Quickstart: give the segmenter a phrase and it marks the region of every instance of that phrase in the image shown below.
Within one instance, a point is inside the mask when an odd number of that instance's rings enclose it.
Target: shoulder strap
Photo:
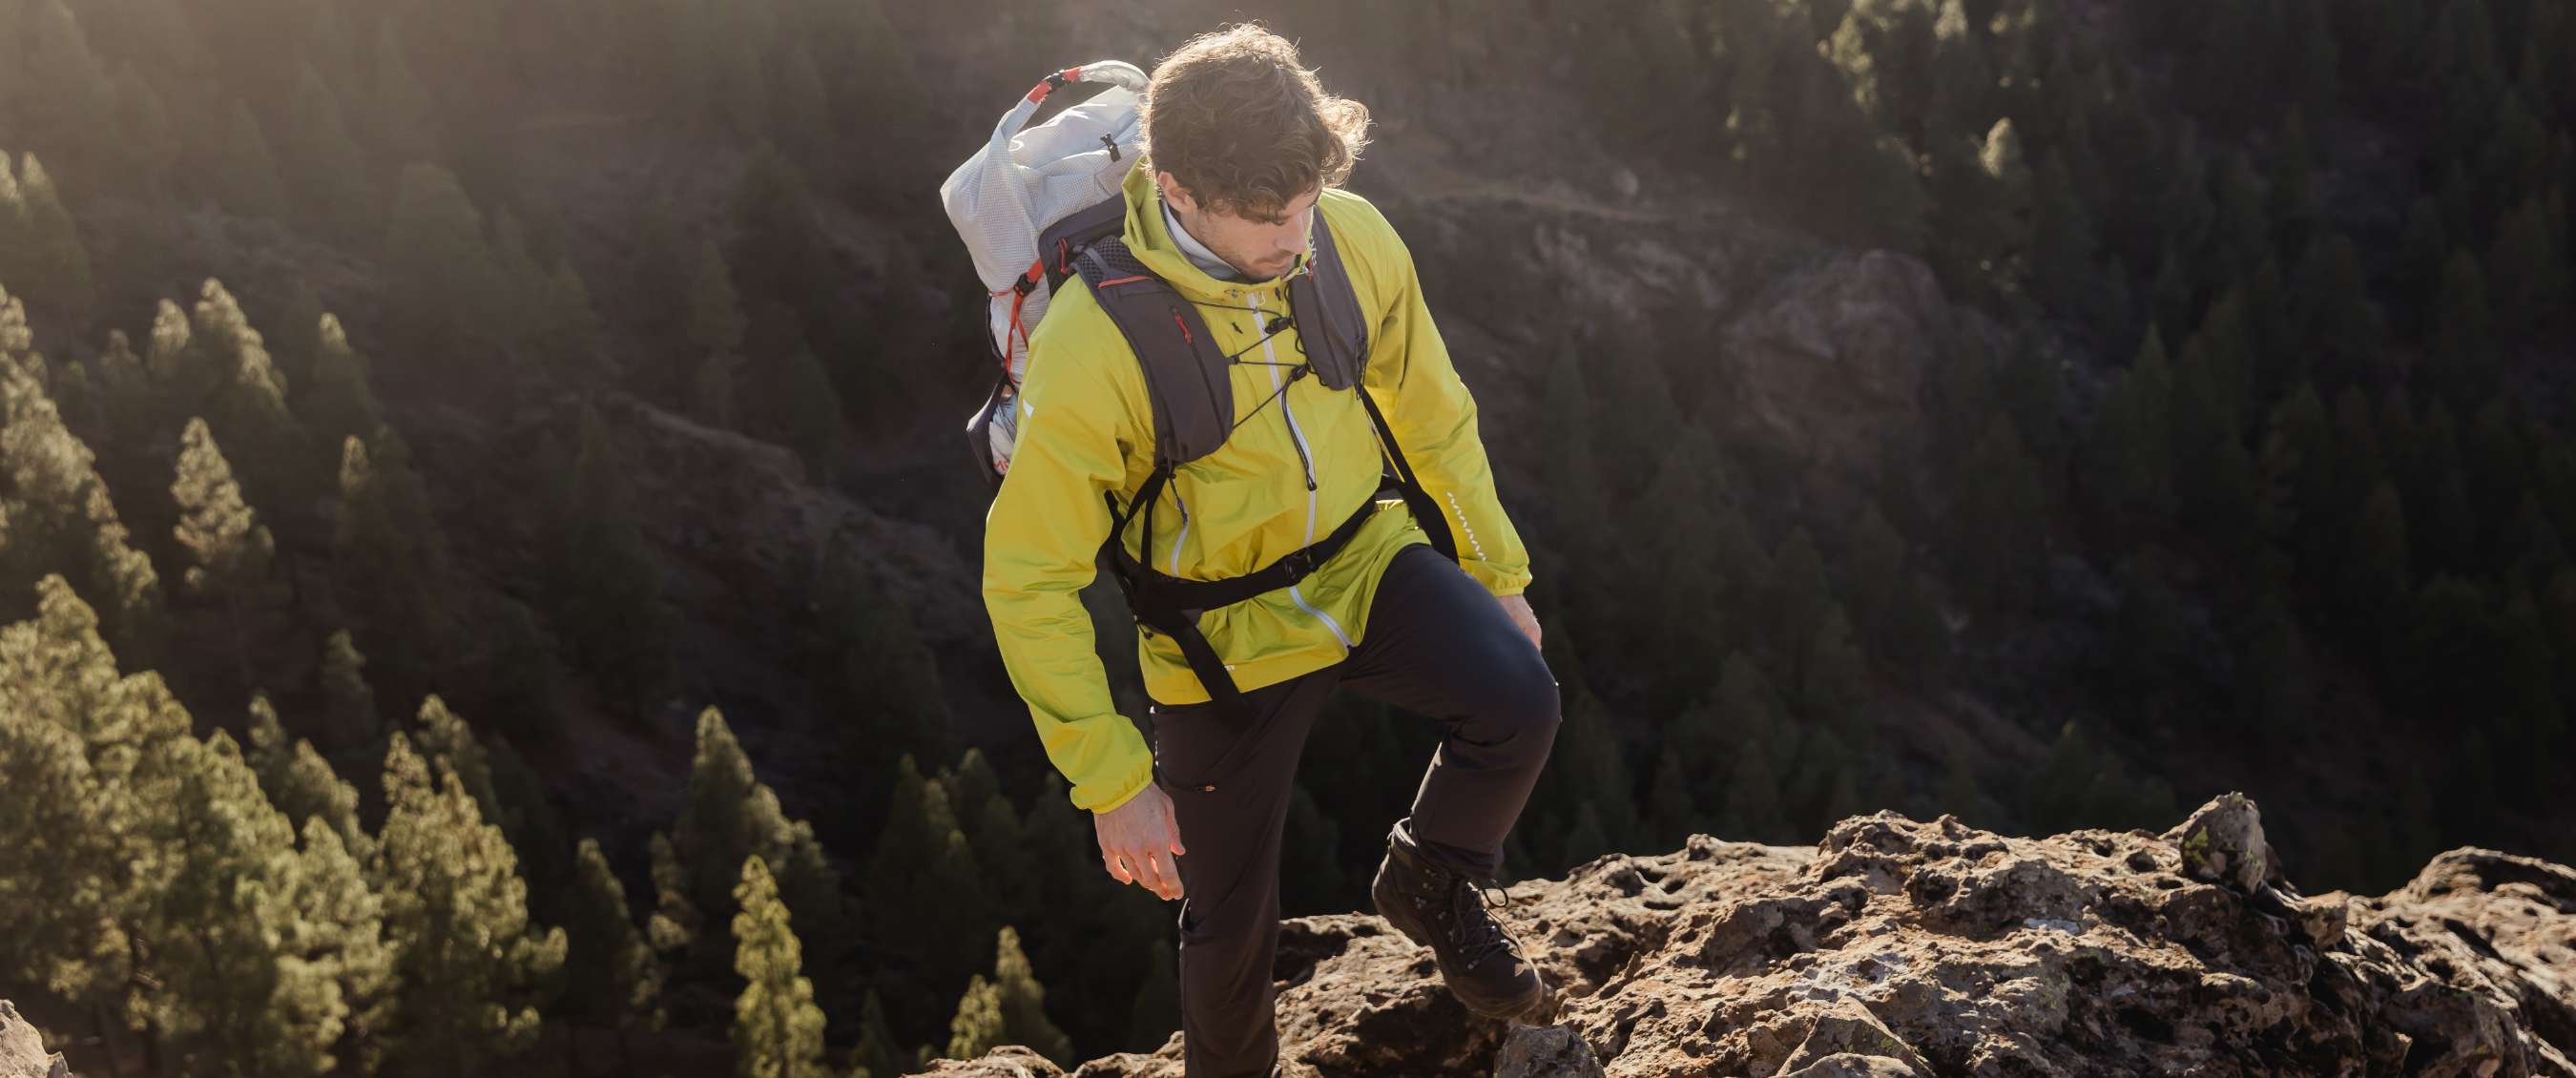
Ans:
[[[1124,196],[1111,196],[1078,210],[1043,230],[1038,239],[1039,262],[1043,264],[1050,295],[1060,290],[1066,280],[1076,273],[1074,259],[1091,244],[1105,238],[1117,237],[1123,232],[1125,213]]]
[[[1418,480],[1383,413],[1362,384],[1370,349],[1369,328],[1331,230],[1318,207],[1313,236],[1315,254],[1310,272],[1300,274],[1288,283],[1291,304],[1311,364],[1326,387],[1355,391],[1369,416],[1384,449],[1391,478],[1434,548],[1454,562],[1459,557],[1447,516]]]
[[[1130,345],[1145,377],[1154,415],[1158,460],[1184,464],[1210,453],[1224,442],[1234,423],[1234,407],[1230,364],[1195,307],[1135,258],[1117,235],[1096,239],[1074,255],[1074,267]]]
[[[1295,275],[1287,284],[1292,317],[1296,319],[1308,360],[1322,384],[1334,390],[1358,387],[1369,356],[1369,330],[1332,233],[1319,204],[1315,211],[1312,238],[1314,257],[1309,271]]]

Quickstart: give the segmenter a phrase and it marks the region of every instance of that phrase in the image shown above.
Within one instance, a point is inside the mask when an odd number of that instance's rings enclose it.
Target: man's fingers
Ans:
[[[1156,851],[1148,854],[1158,875],[1165,883],[1164,887],[1158,888],[1157,893],[1167,900],[1181,897],[1183,888],[1176,865],[1160,852]]]
[[[1118,855],[1104,851],[1103,861],[1108,874],[1115,880],[1123,884],[1134,882],[1132,877],[1123,864]]]
[[[1132,863],[1143,886],[1160,897],[1169,897],[1169,885],[1164,876],[1162,867],[1150,851],[1141,851]]]

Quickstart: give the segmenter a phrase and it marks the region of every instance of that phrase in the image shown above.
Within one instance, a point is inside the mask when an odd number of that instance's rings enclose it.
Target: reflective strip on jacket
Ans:
[[[1016,452],[986,519],[982,590],[1005,666],[1076,806],[1101,812],[1120,805],[1151,783],[1151,753],[1133,723],[1115,711],[1080,591],[1095,579],[1095,557],[1112,523],[1104,491],[1125,503],[1152,471],[1155,437],[1144,377],[1127,343],[1078,277],[1072,277],[1032,337]],[[1175,577],[1217,580],[1252,572],[1325,536],[1378,491],[1382,457],[1371,421],[1353,394],[1287,375],[1300,358],[1294,326],[1259,344],[1264,326],[1287,309],[1285,276],[1251,283],[1219,281],[1190,263],[1168,234],[1152,175],[1132,168],[1122,185],[1128,208],[1123,238],[1134,255],[1199,307],[1223,353],[1243,352],[1233,370],[1236,429],[1220,449],[1177,469],[1155,509],[1151,551],[1141,549],[1141,517],[1123,536],[1130,553]],[[1518,594],[1531,580],[1525,548],[1497,498],[1471,395],[1460,381],[1421,295],[1410,253],[1377,208],[1356,194],[1328,188],[1318,199],[1371,330],[1365,389],[1374,395],[1426,490],[1448,512],[1463,568],[1496,595]],[[1294,587],[1205,613],[1200,628],[1245,691],[1338,663],[1364,634],[1370,598],[1387,562],[1404,546],[1429,541],[1403,504],[1384,503],[1345,549]],[[1139,663],[1147,695],[1166,705],[1209,699],[1174,642],[1159,633],[1139,637]]]

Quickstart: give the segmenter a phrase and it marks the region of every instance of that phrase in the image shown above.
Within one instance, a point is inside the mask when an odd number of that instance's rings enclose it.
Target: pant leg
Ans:
[[[1267,1077],[1277,1055],[1272,973],[1279,925],[1278,865],[1295,770],[1307,735],[1335,684],[1336,668],[1327,669],[1247,692],[1252,718],[1247,729],[1208,704],[1155,708],[1155,781],[1172,799],[1182,844],[1189,851],[1175,859],[1185,893],[1179,915],[1179,982],[1187,1078]]]
[[[1444,721],[1446,732],[1420,784],[1409,816],[1393,825],[1391,838],[1454,870],[1486,878],[1500,873],[1503,841],[1523,810],[1548,755],[1561,717],[1558,687],[1542,656],[1486,588],[1427,545],[1402,550],[1391,560],[1377,588],[1359,645],[1344,665],[1343,683],[1376,699]]]

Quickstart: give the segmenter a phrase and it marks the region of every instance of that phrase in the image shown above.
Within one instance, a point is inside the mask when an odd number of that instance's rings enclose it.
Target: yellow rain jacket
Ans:
[[[1156,435],[1143,372],[1121,333],[1078,277],[1069,278],[1031,338],[1016,451],[986,519],[982,590],[1007,670],[1076,806],[1100,812],[1119,806],[1151,783],[1151,753],[1134,725],[1114,708],[1080,591],[1095,578],[1095,558],[1113,522],[1103,492],[1125,504],[1152,471]],[[1172,576],[1209,581],[1251,573],[1325,536],[1374,497],[1383,462],[1374,426],[1353,392],[1328,389],[1312,376],[1288,382],[1288,366],[1301,361],[1293,326],[1258,345],[1264,324],[1287,309],[1287,275],[1252,283],[1223,282],[1192,265],[1168,233],[1154,177],[1138,167],[1125,178],[1125,243],[1150,269],[1195,303],[1224,353],[1244,352],[1232,373],[1237,426],[1221,448],[1176,470],[1155,508],[1151,551],[1141,549],[1141,518],[1122,537],[1130,553]],[[1531,580],[1525,548],[1497,498],[1471,395],[1458,377],[1425,304],[1409,252],[1377,208],[1356,194],[1328,188],[1318,199],[1371,330],[1365,380],[1423,486],[1447,514],[1463,568],[1498,596],[1520,593]],[[1295,586],[1204,613],[1199,627],[1245,692],[1340,662],[1364,635],[1371,596],[1386,564],[1403,546],[1429,541],[1402,502],[1389,500],[1339,553]],[[1156,632],[1139,638],[1139,664],[1147,693],[1161,704],[1186,704],[1210,699],[1173,640]]]

